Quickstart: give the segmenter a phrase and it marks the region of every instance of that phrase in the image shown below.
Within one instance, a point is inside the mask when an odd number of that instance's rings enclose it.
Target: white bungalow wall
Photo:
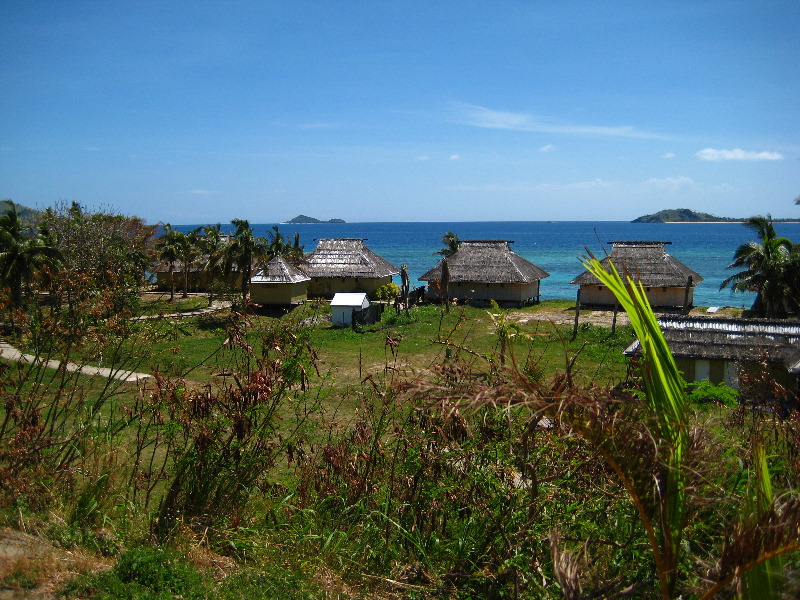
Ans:
[[[308,295],[312,297],[323,297],[328,298],[333,297],[336,293],[363,292],[372,297],[378,288],[393,281],[391,276],[387,276],[380,278],[343,278],[339,277],[327,278],[312,278],[308,286]]]
[[[654,307],[683,307],[685,298],[686,291],[686,287],[657,287],[653,286],[644,288],[650,304]],[[613,306],[616,302],[614,295],[605,286],[591,285],[582,285],[580,288],[580,300],[582,304],[593,305],[600,305]],[[693,288],[689,288],[688,303],[693,305]]]
[[[307,297],[307,281],[296,283],[251,283],[250,288],[250,298],[252,302],[259,304],[274,304],[278,305],[301,304]]]
[[[521,304],[539,296],[540,282],[537,280],[528,284],[494,283],[467,282],[463,283],[451,283],[448,288],[448,294],[450,298],[469,303],[488,303],[493,299],[499,304]],[[441,299],[440,292],[435,281],[430,284],[428,290],[428,297],[435,299]]]

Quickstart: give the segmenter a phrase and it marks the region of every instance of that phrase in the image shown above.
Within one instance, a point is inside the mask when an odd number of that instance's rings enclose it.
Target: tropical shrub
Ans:
[[[99,600],[171,600],[175,598],[186,600],[202,600],[208,597],[202,576],[197,569],[188,563],[185,558],[173,550],[154,547],[144,547],[124,552],[119,558],[113,569],[93,576],[82,576],[67,585],[63,591],[63,595],[72,598],[91,598]]]
[[[390,282],[381,286],[375,290],[374,295],[375,299],[380,300],[389,300],[394,298],[398,296],[400,292],[400,288],[392,282]]]
[[[711,402],[720,404],[731,407],[737,406],[739,402],[739,392],[724,383],[716,384],[707,379],[693,384],[687,396],[688,401],[694,403],[704,403]]]

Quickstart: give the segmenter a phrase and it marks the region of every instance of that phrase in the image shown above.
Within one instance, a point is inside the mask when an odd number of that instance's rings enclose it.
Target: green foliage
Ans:
[[[61,254],[61,268],[49,291],[54,308],[64,303],[74,316],[80,313],[81,309],[75,309],[75,303],[83,301],[84,291],[111,299],[111,314],[129,310],[137,297],[138,289],[146,280],[146,270],[153,256],[153,239],[156,227],[147,225],[138,217],[120,215],[108,210],[88,211],[75,202],[70,204],[62,203],[43,212],[38,225],[40,231]]]
[[[640,344],[643,361],[641,369],[647,404],[657,423],[657,443],[663,447],[665,469],[658,484],[660,488],[654,497],[656,502],[649,506],[646,498],[651,494],[650,487],[654,482],[638,482],[635,472],[629,471],[623,461],[609,452],[604,452],[604,456],[621,479],[636,507],[650,541],[663,598],[672,598],[676,585],[687,508],[687,477],[686,456],[689,449],[689,441],[685,407],[685,392],[686,386],[649,303],[643,286],[635,283],[630,275],[624,281],[612,263],[608,272],[596,258],[584,263],[590,272],[612,291],[623,309],[627,313]]]
[[[400,292],[400,288],[392,282],[383,285],[376,289],[374,295],[375,299],[380,300],[390,300],[398,296]]]
[[[741,270],[721,282],[720,289],[730,286],[734,292],[756,292],[756,298],[751,310],[758,317],[782,317],[800,312],[800,249],[788,239],[776,235],[771,215],[750,217],[743,223],[758,236],[758,241],[744,243],[736,249],[733,261],[728,268]]]
[[[127,551],[121,555],[113,569],[95,576],[82,576],[68,584],[62,592],[62,596],[73,598],[91,598],[99,600],[171,600],[178,598],[185,600],[202,600],[208,597],[202,575],[180,555],[174,551],[162,548],[144,547]]]
[[[645,351],[642,375],[612,388],[588,383],[577,372],[620,378],[619,355],[633,329],[622,326],[614,336],[605,328],[584,324],[573,343],[568,330],[530,317],[542,307],[511,311],[420,306],[359,333],[317,325],[321,309],[310,304],[279,320],[233,312],[177,323],[96,319],[64,323],[65,313],[42,311],[28,316],[26,338],[42,358],[82,356],[126,366],[143,357],[161,370],[146,386],[117,386],[32,363],[0,368],[0,472],[5,523],[24,523],[50,513],[60,526],[38,527],[65,546],[76,544],[113,555],[150,534],[169,542],[194,543],[240,561],[221,582],[204,581],[179,553],[143,547],[123,553],[116,567],[104,575],[79,578],[64,594],[69,597],[120,598],[281,598],[362,597],[555,599],[585,597],[731,597],[735,585],[754,590],[796,568],[800,513],[797,490],[798,421],[712,407],[693,413],[641,292],[614,279]],[[499,369],[500,339],[505,339],[508,365]],[[162,354],[173,357],[177,374],[166,374]]]
[[[213,597],[220,600],[238,600],[245,598],[252,600],[312,600],[318,598],[325,598],[332,590],[324,590],[311,580],[312,573],[309,566],[303,565],[287,564],[287,560],[277,559],[273,562],[260,569],[246,569],[239,573],[227,577],[214,591]]]
[[[10,289],[12,309],[23,309],[24,301],[23,293],[31,288],[34,279],[41,269],[48,268],[50,273],[58,269],[61,259],[61,254],[52,244],[49,237],[33,233],[29,227],[23,223],[14,203],[4,199],[5,211],[0,217],[0,283]]]
[[[441,255],[446,258],[456,253],[460,247],[461,241],[458,235],[452,232],[448,231],[442,237],[443,248],[435,254]]]
[[[694,403],[706,403],[711,402],[720,404],[731,407],[739,406],[739,392],[724,383],[716,384],[707,379],[691,384],[691,389],[686,397],[688,401]]]

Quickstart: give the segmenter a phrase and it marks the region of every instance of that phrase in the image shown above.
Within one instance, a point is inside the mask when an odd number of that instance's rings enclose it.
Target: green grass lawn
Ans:
[[[382,377],[425,372],[444,359],[446,353],[468,353],[478,359],[497,363],[499,358],[498,335],[488,310],[474,307],[454,307],[448,313],[438,306],[413,307],[409,314],[396,314],[391,308],[384,312],[382,321],[358,331],[348,328],[332,328],[329,321],[317,319],[312,326],[311,342],[318,355],[320,371],[329,384],[332,379],[337,387],[356,386],[367,377]],[[566,300],[506,312],[507,320],[518,324],[519,331],[507,348],[508,361],[515,360],[519,366],[527,364],[541,377],[547,378],[565,369],[574,358],[573,370],[580,379],[601,384],[613,384],[625,377],[627,361],[620,351],[633,339],[629,327],[619,327],[613,336],[608,328],[583,323],[579,326],[576,339],[572,340],[572,327],[528,317],[544,311],[555,314],[571,310],[572,304]],[[210,316],[175,320],[153,321],[137,325],[138,336],[126,341],[132,359],[139,351],[134,348],[147,349],[143,367],[204,384],[214,380],[216,375],[231,368],[231,347],[226,342],[227,312]],[[261,330],[290,321],[300,321],[326,314],[308,304],[279,319],[256,315],[250,317],[248,341],[257,347]]]
[[[170,303],[168,299],[168,294],[161,294],[156,296],[151,294],[144,295],[140,300],[137,313],[139,315],[152,315],[182,313],[204,308],[208,307],[208,300],[207,296],[201,296],[193,295],[187,298],[181,298],[180,293],[177,293],[175,302]]]

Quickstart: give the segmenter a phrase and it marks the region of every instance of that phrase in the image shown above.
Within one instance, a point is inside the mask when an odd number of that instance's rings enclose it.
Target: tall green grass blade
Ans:
[[[658,432],[663,450],[667,455],[664,461],[666,468],[663,484],[659,487],[661,514],[658,523],[661,535],[661,548],[653,548],[656,555],[663,598],[672,598],[676,577],[686,512],[686,482],[685,460],[689,442],[685,418],[685,394],[686,384],[680,373],[641,283],[637,284],[630,276],[622,277],[612,263],[607,271],[594,257],[584,263],[587,269],[609,288],[628,315],[641,347],[642,363],[642,376],[644,380],[647,404],[658,424]]]
[[[742,575],[742,593],[741,598],[751,600],[778,600],[781,596],[782,587],[781,582],[781,576],[783,569],[783,556],[777,556],[756,564]],[[774,500],[771,477],[765,448],[761,440],[756,440],[753,447],[754,479],[747,497],[745,509],[750,519],[757,520],[758,516],[772,507]]]

